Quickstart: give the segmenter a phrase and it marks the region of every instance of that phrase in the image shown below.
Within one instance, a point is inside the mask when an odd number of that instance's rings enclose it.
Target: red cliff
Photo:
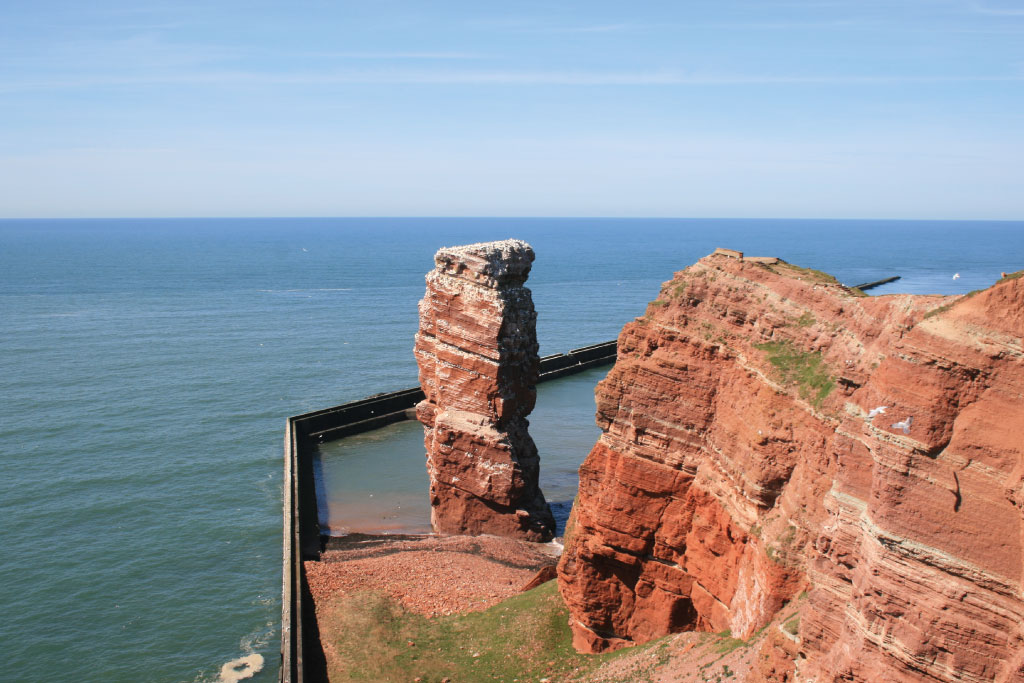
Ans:
[[[559,567],[559,587],[570,609],[575,646],[591,653],[683,630],[725,631],[747,639],[781,613],[800,608],[796,657],[783,665],[766,648],[758,677],[771,680],[918,681],[1024,681],[1024,453],[1024,279],[1006,278],[986,291],[962,297],[896,295],[867,298],[840,285],[830,276],[769,259],[758,261],[725,255],[708,256],[667,282],[645,316],[627,325],[620,334],[617,364],[597,389],[597,422],[604,432],[580,469],[580,485]]]
[[[529,434],[527,416],[535,405],[539,366],[535,312],[530,291],[524,285],[535,257],[532,248],[523,241],[509,240],[442,249],[435,255],[436,268],[426,276],[426,295],[420,303],[420,326],[415,343],[420,382],[427,398],[417,406],[417,416],[424,426],[434,531],[467,535],[485,533],[543,542],[553,537],[554,520],[538,486],[539,455]]]

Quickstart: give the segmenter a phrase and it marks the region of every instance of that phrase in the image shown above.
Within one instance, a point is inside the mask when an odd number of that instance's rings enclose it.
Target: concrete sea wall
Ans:
[[[312,599],[306,579],[303,561],[319,559],[326,539],[321,536],[318,522],[314,464],[317,444],[380,428],[395,422],[415,418],[415,405],[425,397],[419,387],[375,395],[356,401],[287,418],[284,445],[283,544],[282,587],[281,661],[280,680],[284,683],[316,683],[326,680],[326,670]],[[540,383],[616,362],[617,341],[610,341],[540,358]]]

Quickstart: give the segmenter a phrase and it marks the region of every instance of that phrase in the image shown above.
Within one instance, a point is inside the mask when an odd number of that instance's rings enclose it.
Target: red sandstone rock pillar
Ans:
[[[535,312],[530,291],[524,285],[535,257],[532,248],[521,240],[509,240],[440,249],[435,256],[436,268],[426,275],[426,295],[420,303],[420,326],[414,349],[426,399],[417,406],[417,416],[424,426],[434,531],[445,533],[472,534],[488,533],[534,541],[548,541],[554,534],[554,520],[538,485],[539,456],[528,431],[527,415],[534,409],[539,365]]]

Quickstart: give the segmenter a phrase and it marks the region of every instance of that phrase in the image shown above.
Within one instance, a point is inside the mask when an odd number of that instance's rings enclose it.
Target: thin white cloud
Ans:
[[[645,29],[661,26],[631,22],[584,24],[575,24],[557,25],[551,21],[541,21],[535,18],[506,18],[479,19],[469,20],[464,24],[468,27],[476,29],[534,33],[609,33]]]
[[[463,52],[419,52],[411,51],[409,52],[322,52],[310,53],[309,56],[318,57],[363,60],[476,60],[486,58],[481,54]]]
[[[674,28],[699,29],[734,30],[765,31],[780,31],[814,29],[853,28],[859,27],[868,28],[876,27],[878,23],[870,23],[863,20],[837,19],[839,20],[779,21],[751,22],[712,22],[685,24],[678,24]]]
[[[112,40],[82,39],[65,41],[52,44],[43,49],[24,50],[15,45],[0,47],[0,53],[6,66],[15,65],[24,69],[45,69],[52,72],[63,69],[78,71],[86,70],[120,72],[130,69],[178,69],[206,67],[239,59],[245,53],[237,48],[199,43],[184,43],[168,42],[155,33],[144,33]]]
[[[579,26],[557,27],[543,29],[539,29],[545,32],[562,33],[605,33],[618,32],[636,29],[642,27],[635,24],[622,23],[616,24],[587,25]]]
[[[775,8],[789,8],[806,9],[829,8],[842,7],[847,8],[851,6],[850,0],[799,0],[787,1],[757,0],[753,2],[742,3],[753,9],[762,9],[766,7]]]
[[[628,24],[613,24],[602,26],[555,28],[541,28],[536,30],[545,32],[588,33],[627,31],[667,31],[672,32],[709,29],[724,30],[774,31],[877,26],[880,22],[869,22],[863,19],[825,19],[817,20],[737,21],[733,20],[719,21],[706,21],[666,22],[655,24],[632,23]]]
[[[282,74],[276,73],[236,71],[172,73],[137,76],[104,76],[0,83],[0,92],[161,85],[204,86],[300,86],[361,84],[376,85],[404,85],[589,86],[725,86],[876,85],[988,82],[1023,82],[1024,75],[907,76],[903,75],[874,76],[790,75],[703,75],[664,71],[629,72],[571,71],[397,70],[352,70]]]
[[[975,12],[988,15],[1003,16],[1017,16],[1024,17],[1024,8],[1016,7],[1001,7],[993,6],[989,4],[981,2],[972,2],[970,5],[971,10]]]

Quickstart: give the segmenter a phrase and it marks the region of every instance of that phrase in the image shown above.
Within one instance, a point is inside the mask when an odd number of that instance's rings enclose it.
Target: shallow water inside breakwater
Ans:
[[[422,428],[417,421],[404,421],[376,430],[319,445],[317,490],[321,528],[334,535],[353,533],[425,533],[430,531],[429,480],[426,470]],[[529,417],[530,431],[541,457],[540,484],[555,516],[558,536],[562,534],[578,485],[578,468],[601,433],[595,423],[594,387],[608,373],[610,365],[539,384],[537,406]]]

